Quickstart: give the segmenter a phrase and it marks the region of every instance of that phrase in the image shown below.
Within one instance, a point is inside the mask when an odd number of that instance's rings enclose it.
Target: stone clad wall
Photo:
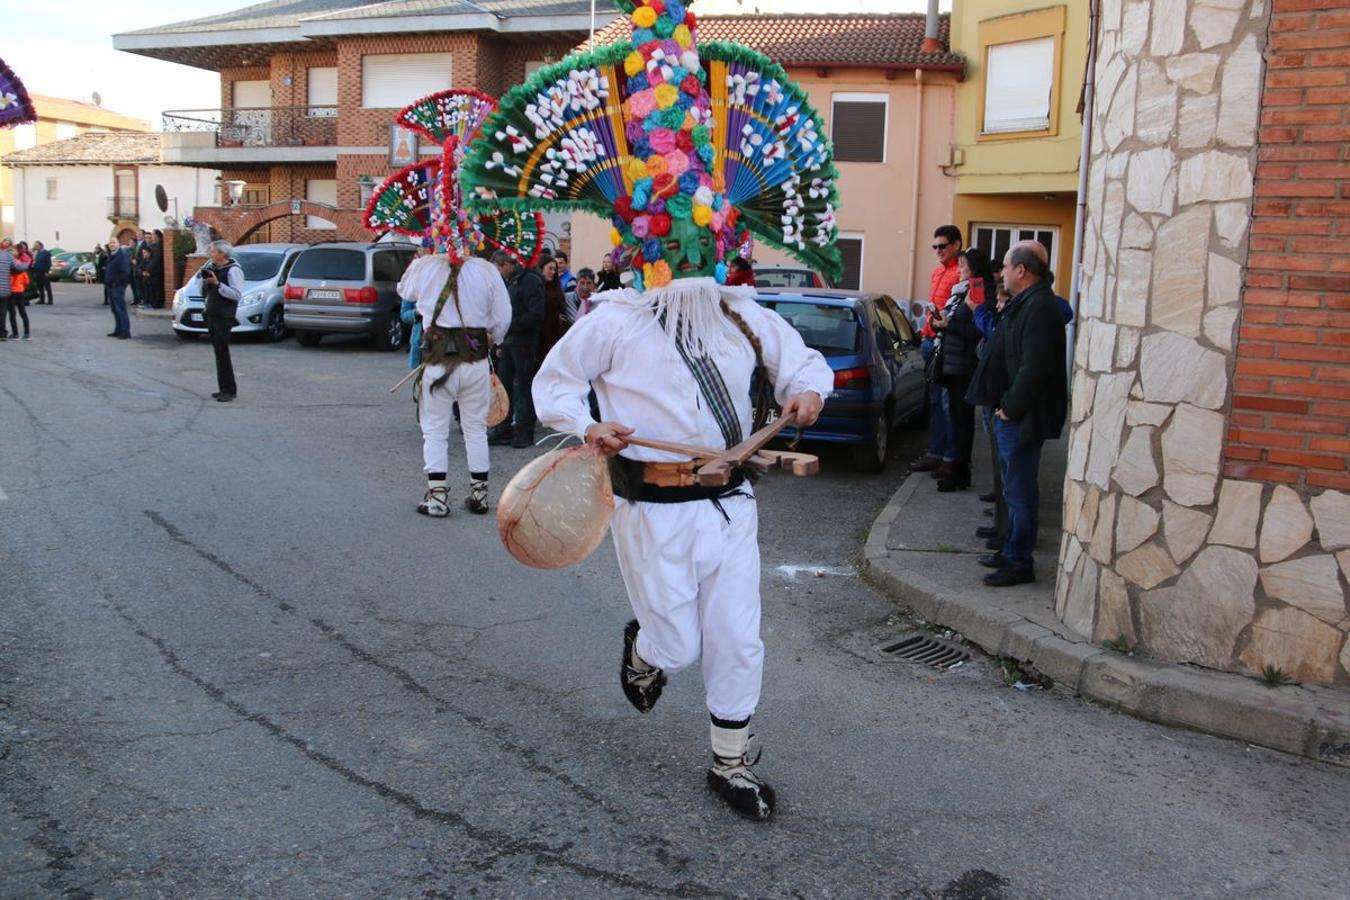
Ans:
[[[1224,450],[1237,435],[1230,433],[1247,272],[1254,239],[1251,226],[1272,10],[1266,0],[1102,0],[1079,333],[1075,349],[1072,410],[1057,606],[1062,621],[1098,641],[1121,638],[1159,658],[1254,674],[1273,664],[1300,681],[1350,684],[1350,591],[1350,494],[1224,474]],[[1309,9],[1319,0],[1282,0]],[[1348,235],[1343,209],[1335,234]]]

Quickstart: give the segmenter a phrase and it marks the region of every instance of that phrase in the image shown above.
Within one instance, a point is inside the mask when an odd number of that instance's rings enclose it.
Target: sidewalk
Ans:
[[[907,478],[872,525],[865,547],[863,572],[874,584],[930,622],[958,632],[991,655],[1021,660],[1078,694],[1151,721],[1190,728],[1350,768],[1350,692],[1318,686],[1267,687],[1248,677],[1126,655],[1109,650],[1064,625],[1055,614],[1055,564],[1060,543],[1061,498],[1067,440],[1046,443],[1042,461],[1040,533],[1036,552],[1038,582],[999,590],[981,584],[987,570],[975,562],[986,551],[974,528],[991,522],[977,496],[992,489],[987,436],[976,434],[973,488],[942,495],[924,472]]]

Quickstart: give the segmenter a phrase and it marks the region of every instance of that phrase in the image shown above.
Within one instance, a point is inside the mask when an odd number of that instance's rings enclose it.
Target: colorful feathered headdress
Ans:
[[[37,116],[35,108],[22,82],[9,66],[0,59],[0,127],[10,127],[25,123],[36,121]]]
[[[697,20],[681,0],[615,0],[631,18],[632,41],[581,52],[542,70],[509,92],[488,118],[462,164],[469,207],[486,210],[584,210],[612,220],[616,259],[638,272],[638,287],[661,287],[675,278],[705,276],[725,280],[726,262],[752,235],[835,279],[842,273],[842,259],[835,245],[838,198],[831,148],[820,118],[784,70],[766,57],[736,43],[697,44]]]
[[[388,178],[372,194],[364,216],[365,227],[376,232],[392,231],[420,238],[437,252],[446,254],[459,263],[485,244],[509,252],[527,266],[533,266],[541,253],[544,228],[542,214],[502,209],[484,214],[470,213],[463,202],[460,174],[463,157],[497,103],[492,97],[474,91],[447,91],[428,96],[400,110],[394,122],[415,131],[442,147],[442,155],[412,163]]]

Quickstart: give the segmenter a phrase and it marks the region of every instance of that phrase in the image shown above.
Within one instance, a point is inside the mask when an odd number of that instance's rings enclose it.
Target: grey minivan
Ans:
[[[291,269],[284,290],[286,323],[302,346],[317,346],[325,334],[366,334],[374,336],[377,347],[383,350],[396,350],[405,344],[405,329],[400,317],[400,300],[396,289],[404,271],[416,255],[416,246],[406,242],[346,243],[333,242],[314,245],[301,252]]]

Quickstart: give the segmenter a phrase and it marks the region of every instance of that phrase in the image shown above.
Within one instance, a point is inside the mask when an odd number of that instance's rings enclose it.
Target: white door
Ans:
[[[337,116],[338,96],[338,69],[334,67],[310,67],[307,72],[308,116],[331,118]]]
[[[337,203],[337,181],[325,179],[308,179],[306,183],[306,199],[312,202],[322,203],[335,207]],[[336,223],[329,220],[315,216],[306,216],[306,227],[312,229],[336,229]]]
[[[233,81],[232,88],[235,134],[230,137],[246,146],[268,146],[271,142],[271,110],[272,102],[270,81],[265,80]]]

